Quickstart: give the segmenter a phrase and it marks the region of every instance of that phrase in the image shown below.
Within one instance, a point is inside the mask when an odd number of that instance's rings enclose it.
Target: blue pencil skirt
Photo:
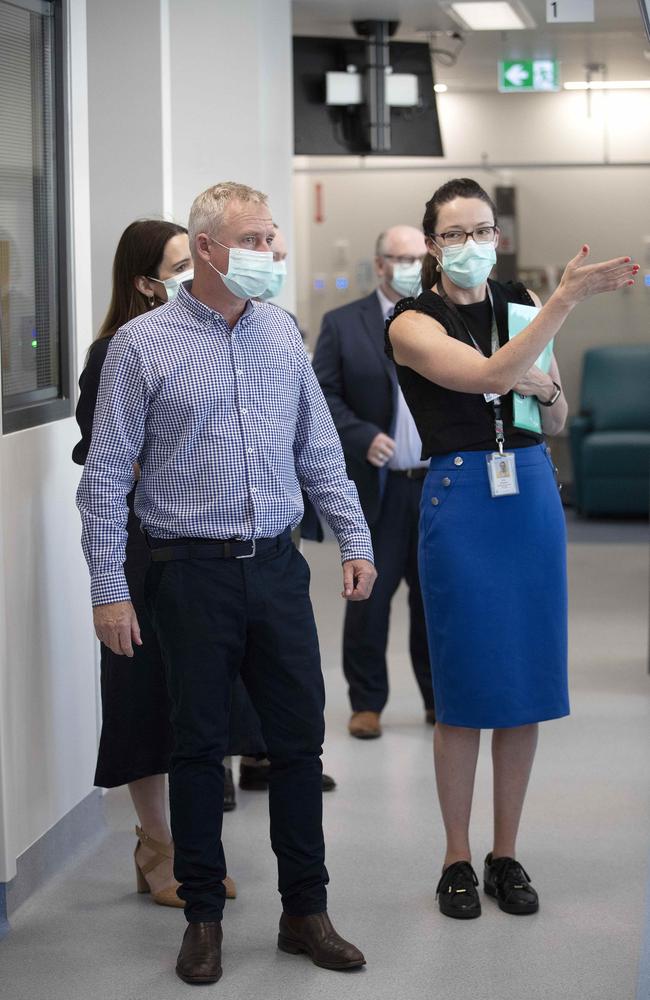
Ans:
[[[431,660],[437,719],[444,724],[474,728],[503,728],[519,726],[568,715],[566,540],[565,522],[549,450],[544,444],[515,450],[520,494],[495,498],[490,494],[485,452],[460,452],[432,458],[422,493],[420,521],[419,565]]]

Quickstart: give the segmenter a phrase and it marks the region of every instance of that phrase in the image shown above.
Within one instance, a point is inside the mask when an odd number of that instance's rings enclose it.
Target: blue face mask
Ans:
[[[232,294],[239,298],[245,299],[258,297],[268,288],[273,272],[273,252],[255,251],[229,247],[210,237],[210,240],[229,250],[229,264],[227,273],[223,274],[208,260],[209,265],[221,278],[224,284]]]
[[[190,268],[185,271],[168,279],[164,279],[150,278],[149,280],[156,281],[164,285],[167,293],[167,302],[172,301],[176,296],[181,283],[193,280],[194,274],[193,268]]]
[[[413,264],[399,263],[394,264],[392,276],[390,283],[391,287],[399,294],[405,297],[413,296],[417,296],[422,292],[421,281],[421,262],[416,260]]]
[[[486,244],[476,243],[471,237],[463,245],[443,248],[441,266],[442,270],[454,284],[464,289],[474,288],[486,281],[496,261],[496,250],[493,243]]]
[[[259,295],[258,298],[265,300],[273,299],[280,293],[285,284],[287,273],[287,266],[285,260],[273,261],[273,271],[268,284],[266,291]]]

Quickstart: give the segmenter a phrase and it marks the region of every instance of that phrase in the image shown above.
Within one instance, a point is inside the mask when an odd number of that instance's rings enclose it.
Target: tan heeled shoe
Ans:
[[[160,905],[183,908],[185,904],[183,900],[178,897],[177,890],[180,884],[175,880],[169,885],[155,892],[152,891],[145,876],[166,861],[173,861],[174,854],[173,843],[164,844],[148,836],[140,827],[136,826],[135,830],[138,840],[134,854],[138,894],[150,893],[154,902]],[[138,858],[138,852],[142,844],[155,854],[149,860],[141,864]]]
[[[173,841],[166,845],[148,836],[138,825],[135,829],[138,840],[134,854],[134,858],[136,873],[137,891],[142,894],[149,893],[157,904],[167,906],[183,908],[186,903],[176,894],[180,884],[175,879],[170,885],[153,893],[145,876],[166,860],[173,860],[174,854]],[[234,899],[238,896],[235,882],[230,876],[226,876],[223,881],[226,891],[226,899]],[[150,850],[155,852],[154,856],[142,865],[138,861],[138,850],[141,845],[145,845]]]

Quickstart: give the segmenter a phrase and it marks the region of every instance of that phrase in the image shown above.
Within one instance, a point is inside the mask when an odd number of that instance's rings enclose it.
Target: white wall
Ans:
[[[236,4],[206,0],[118,0],[88,0],[93,314],[93,331],[98,327],[109,303],[111,262],[120,233],[134,218],[165,217],[186,226],[190,205],[197,194],[217,181],[237,180],[267,192],[276,220],[291,233],[292,223],[290,182],[293,150],[292,101],[290,0],[241,0]],[[291,275],[282,302],[289,308],[293,303],[293,279]]]
[[[79,546],[79,519],[73,502],[78,475],[69,455],[78,434],[72,418],[0,438],[0,551],[3,569],[0,595],[0,882],[15,876],[15,860],[91,791],[97,735],[95,645],[88,609],[87,574]],[[88,163],[85,0],[70,0],[66,34],[71,55],[71,70],[67,85],[70,101],[68,148],[73,180],[68,193],[73,252],[69,276],[72,329],[81,341],[91,322],[88,210]]]
[[[130,222],[143,217],[161,218],[163,214],[161,85],[161,31],[160,0],[113,0],[109,3],[87,0],[89,137],[92,250],[93,323],[86,332],[85,347],[89,346],[107,310],[110,294],[112,260],[119,236]]]
[[[519,265],[523,267],[563,265],[585,241],[591,243],[594,259],[629,253],[643,262],[650,230],[650,213],[647,191],[650,156],[650,130],[638,126],[650,118],[650,93],[642,91],[592,95],[592,118],[587,117],[585,94],[564,92],[556,95],[499,95],[495,93],[446,94],[439,97],[438,104],[446,156],[439,159],[362,158],[296,158],[295,203],[298,274],[298,314],[313,343],[324,311],[366,293],[366,282],[357,278],[357,266],[372,257],[375,238],[383,228],[402,221],[420,226],[425,202],[439,184],[455,176],[472,176],[490,191],[496,184],[511,183],[516,186],[519,214]],[[577,408],[581,357],[587,347],[601,344],[647,341],[650,292],[640,280],[635,288],[579,306],[557,340],[557,352],[571,408]],[[326,221],[319,224],[313,221],[314,184],[322,183]],[[335,292],[331,280],[337,271],[348,271],[352,282],[348,292]],[[312,279],[317,273],[329,274],[329,292],[313,292]],[[340,240],[349,243],[347,268],[341,265]]]
[[[275,220],[290,235],[292,228],[291,178],[293,147],[292,41],[289,0],[240,0],[236,3],[216,3],[212,0],[171,0],[170,45],[174,212],[185,220],[194,197],[212,183],[222,180],[237,180],[267,192]],[[283,303],[292,306],[292,282],[288,282]]]

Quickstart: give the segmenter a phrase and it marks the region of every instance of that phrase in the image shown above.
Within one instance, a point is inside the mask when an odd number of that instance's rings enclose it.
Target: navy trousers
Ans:
[[[324,688],[316,629],[309,594],[309,567],[286,533],[277,540],[260,541],[256,557],[248,559],[186,559],[152,563],[147,582],[148,605],[165,664],[172,707],[172,724],[175,742],[169,770],[171,825],[175,848],[175,871],[188,922],[221,920],[225,897],[225,859],[221,841],[224,787],[223,758],[228,748],[228,720],[233,680],[239,671],[258,713],[271,765],[269,788],[271,843],[278,862],[279,888],[285,913],[301,916],[326,910],[326,874],[322,825],[321,753],[324,736]]]
[[[346,609],[343,638],[343,670],[348,683],[352,711],[382,711],[388,699],[389,687],[386,657],[391,601],[402,580],[406,580],[409,590],[410,634],[409,638],[410,652],[414,673],[426,710],[435,708],[424,612],[418,572],[418,537],[419,509],[423,480],[410,479],[405,476],[389,472],[378,521],[370,528],[378,576],[370,598],[362,602],[348,602]]]

